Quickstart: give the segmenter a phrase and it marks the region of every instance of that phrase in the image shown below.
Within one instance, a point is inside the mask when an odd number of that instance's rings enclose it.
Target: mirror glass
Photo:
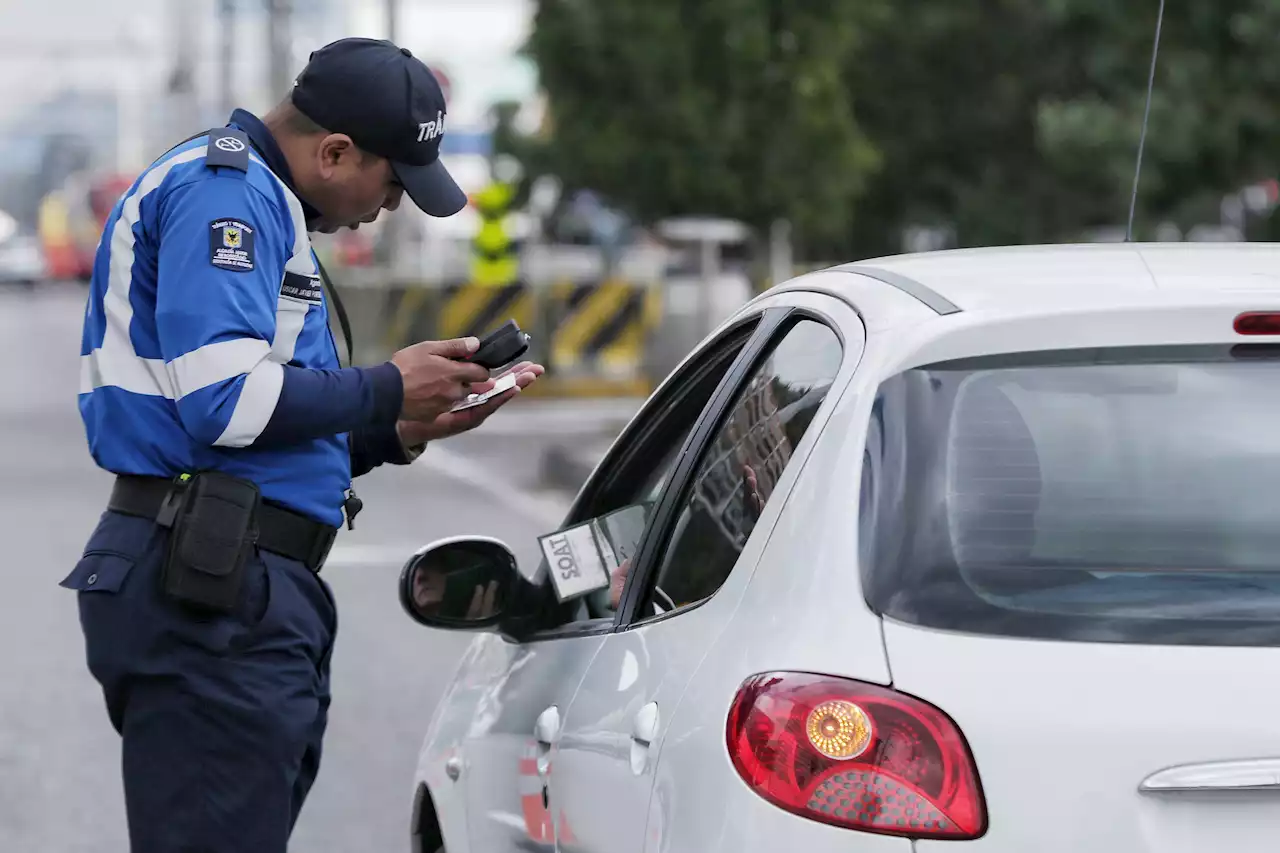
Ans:
[[[517,577],[515,556],[500,542],[474,539],[447,542],[430,547],[409,562],[401,578],[401,597],[403,605],[410,615],[422,622],[441,627],[472,627],[497,621],[507,606]]]

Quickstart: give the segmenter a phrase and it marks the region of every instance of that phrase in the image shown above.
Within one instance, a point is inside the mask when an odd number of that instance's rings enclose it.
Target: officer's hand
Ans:
[[[470,337],[440,341],[429,341],[416,344],[401,350],[393,355],[391,360],[402,373],[404,391],[401,415],[402,420],[430,422],[447,411],[470,393],[491,387],[488,370],[482,366],[458,360],[468,357],[478,349],[478,339]],[[467,387],[484,383],[482,388]]]
[[[503,374],[512,373],[516,375],[516,387],[497,396],[483,404],[456,412],[445,412],[429,422],[401,420],[397,427],[402,442],[408,447],[414,447],[425,442],[446,438],[473,429],[481,424],[499,408],[543,375],[545,368],[541,365],[530,362],[521,362]],[[473,389],[477,392],[482,392],[492,385],[488,383]]]

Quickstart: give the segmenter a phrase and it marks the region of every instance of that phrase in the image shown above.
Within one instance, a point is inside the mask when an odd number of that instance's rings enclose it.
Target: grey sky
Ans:
[[[198,96],[206,108],[216,106],[221,83],[218,63],[218,31],[213,0],[131,0],[127,4],[88,0],[0,0],[0,68],[9,84],[0,88],[0,121],[66,87],[98,92],[117,92],[129,99],[150,101],[159,95],[172,65],[178,10],[185,10],[196,46]],[[478,121],[486,104],[499,94],[526,97],[533,89],[532,73],[512,60],[512,54],[526,36],[533,0],[401,0],[400,41],[426,61],[444,66],[455,82],[451,117],[456,128]],[[383,0],[331,0],[332,14],[299,16],[295,26],[295,64],[301,64],[309,50],[330,39],[346,35],[384,36]],[[265,90],[265,36],[262,27],[263,0],[236,0],[242,12],[236,38],[238,59],[233,81],[240,105],[261,110],[276,97]]]

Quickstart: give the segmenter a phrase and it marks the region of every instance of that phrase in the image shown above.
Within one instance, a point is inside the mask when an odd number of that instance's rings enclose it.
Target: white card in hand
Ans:
[[[455,412],[467,409],[482,404],[516,386],[516,376],[512,373],[503,376],[496,380],[495,387],[482,394],[472,394],[453,406],[451,411]]]

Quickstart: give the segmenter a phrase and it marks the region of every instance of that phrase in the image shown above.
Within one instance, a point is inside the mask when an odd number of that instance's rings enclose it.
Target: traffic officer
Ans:
[[[355,228],[399,204],[404,193],[429,216],[450,216],[467,201],[438,159],[446,119],[442,91],[428,67],[390,42],[347,38],[315,52],[288,97],[262,120],[238,109],[228,124],[180,144],[150,165],[115,205],[98,248],[84,322],[79,405],[94,462],[117,476],[106,510],[64,586],[77,590],[89,670],[103,689],[110,721],[122,737],[124,790],[133,853],[282,853],[319,766],[329,703],[329,666],[337,619],[330,588],[318,574],[339,527],[359,509],[350,481],[380,464],[407,464],[426,443],[474,427],[543,372],[539,365],[517,365],[517,388],[479,407],[451,414],[448,409],[466,394],[492,388],[488,370],[465,361],[478,345],[474,338],[415,344],[378,366],[342,368],[328,321],[329,298],[307,232]]]

